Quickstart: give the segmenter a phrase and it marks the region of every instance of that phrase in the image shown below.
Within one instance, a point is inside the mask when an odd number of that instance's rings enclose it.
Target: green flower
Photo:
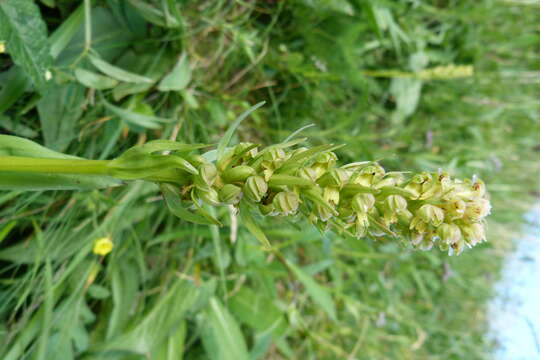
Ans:
[[[246,197],[251,200],[258,203],[266,194],[268,190],[268,185],[264,178],[260,176],[249,176],[246,181],[243,188],[243,191]]]

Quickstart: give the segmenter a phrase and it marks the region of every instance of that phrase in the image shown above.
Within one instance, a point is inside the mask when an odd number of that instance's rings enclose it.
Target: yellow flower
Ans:
[[[5,45],[6,44],[2,41],[0,41],[0,54],[4,53],[6,48]]]
[[[98,255],[104,256],[111,252],[113,248],[114,245],[110,237],[102,237],[104,238],[99,238],[94,241],[94,243],[93,252]]]

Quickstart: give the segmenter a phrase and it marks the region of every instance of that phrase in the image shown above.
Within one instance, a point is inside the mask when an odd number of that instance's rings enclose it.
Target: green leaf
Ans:
[[[76,125],[83,112],[83,106],[86,100],[84,95],[85,89],[78,84],[69,83],[67,84],[59,85],[49,88],[37,105],[46,146],[55,150],[62,151],[66,149],[68,145],[76,136]]]
[[[29,127],[25,125],[20,121],[16,117],[16,120],[12,120],[11,118],[4,115],[0,115],[0,127],[6,130],[10,133],[14,135],[23,137],[28,138],[34,138],[38,136],[38,132]]]
[[[393,78],[390,87],[390,92],[395,99],[396,103],[396,110],[392,116],[394,120],[399,122],[410,116],[415,112],[420,100],[422,85],[422,80],[411,78]]]
[[[248,360],[249,356],[246,344],[239,327],[235,320],[217,298],[212,297],[209,302],[200,319],[200,323],[202,335],[201,338],[208,358],[212,360]]]
[[[202,148],[210,146],[209,144],[186,144],[174,141],[168,140],[161,139],[157,140],[150,141],[141,146],[132,148],[133,149],[141,148],[145,153],[151,153],[161,151],[175,151],[183,153],[188,152]],[[131,149],[125,152],[127,154]]]
[[[132,6],[134,6],[139,12],[143,18],[149,22],[159,26],[171,28],[176,28],[180,26],[180,24],[177,19],[169,15],[168,12],[165,12],[143,1],[139,0],[129,0]]]
[[[127,110],[113,105],[103,100],[105,107],[109,110],[115,115],[126,121],[126,122],[146,128],[153,129],[157,129],[161,128],[160,123],[167,123],[173,120],[159,117],[146,115]]]
[[[223,136],[217,147],[217,157],[218,159],[222,157],[226,148],[230,142],[233,135],[237,128],[243,120],[247,118],[250,114],[262,106],[267,102],[261,101],[247,110],[239,116],[233,124],[229,128]]]
[[[16,64],[20,66],[30,78],[38,89],[43,89],[46,84],[46,72],[52,67],[52,58],[50,54],[50,49],[49,42],[47,38],[47,28],[41,17],[39,9],[32,0],[2,0],[0,3],[0,40],[5,40],[8,51]]]
[[[179,91],[185,89],[191,79],[191,71],[186,53],[183,53],[182,55],[170,73],[168,74],[162,79],[157,87],[161,91]]]
[[[98,69],[105,74],[111,77],[120,81],[135,83],[152,83],[155,81],[150,78],[139,75],[132,73],[108,63],[97,56],[90,54],[88,57],[91,63]]]
[[[261,228],[257,225],[252,215],[251,214],[250,209],[247,204],[243,201],[241,201],[240,206],[240,216],[243,224],[248,230],[261,244],[267,250],[271,249],[271,245],[268,239]]]
[[[170,211],[176,216],[186,221],[206,225],[215,225],[215,222],[213,222],[201,215],[192,212],[188,210],[182,206],[182,202],[179,194],[175,186],[168,184],[161,184],[160,187],[167,205]]]
[[[113,350],[127,350],[142,354],[148,354],[152,352],[157,352],[162,345],[170,336],[175,334],[182,325],[187,313],[195,304],[199,295],[199,289],[190,282],[184,279],[177,278],[169,289],[164,289],[163,293],[159,295],[156,303],[151,307],[151,311],[146,314],[143,319],[137,319],[134,328],[124,331],[117,337],[108,342],[100,344],[93,350],[102,352]]]
[[[318,284],[313,278],[308,275],[301,269],[295,265],[291,262],[287,260],[287,265],[293,272],[298,279],[304,286],[307,292],[316,304],[317,304],[329,315],[332,320],[336,320],[336,311],[334,302],[327,289]]]
[[[75,74],[76,78],[79,82],[87,87],[96,89],[100,90],[112,88],[118,84],[118,81],[109,77],[103,76],[87,70],[79,68],[75,69]]]
[[[244,285],[229,301],[230,311],[242,322],[248,325],[259,332],[272,332],[279,328],[282,331],[286,323],[281,310],[265,295],[260,294],[245,286]]]
[[[0,135],[0,156],[13,156],[28,157],[41,158],[64,159],[79,159],[78,157],[64,154],[47,148],[32,141],[27,139],[14,136],[4,135]]]
[[[0,114],[4,113],[8,109],[21,97],[30,85],[30,80],[25,74],[22,68],[18,66],[13,66],[7,73],[7,78],[0,91]]]
[[[50,46],[51,56],[56,59],[58,56],[67,46],[79,30],[84,21],[84,14],[83,7],[81,4],[75,11],[71,13],[67,19],[63,21],[61,25],[54,31],[50,37]]]

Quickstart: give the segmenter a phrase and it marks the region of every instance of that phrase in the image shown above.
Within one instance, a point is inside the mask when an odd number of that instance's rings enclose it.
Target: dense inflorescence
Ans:
[[[465,246],[470,247],[486,240],[484,218],[490,213],[490,203],[487,199],[485,185],[481,180],[458,180],[441,171],[433,173],[424,172],[408,176],[400,172],[387,172],[376,162],[367,161],[338,166],[337,157],[331,146],[322,146],[310,149],[303,147],[291,150],[286,146],[274,146],[258,151],[256,144],[242,143],[230,149],[213,163],[202,156],[191,157],[191,162],[199,172],[180,188],[184,199],[213,206],[230,205],[245,212],[244,204],[266,216],[305,216],[309,221],[323,230],[329,229],[358,238],[388,236],[404,240],[419,249],[428,250],[435,245],[451,254],[460,254]]]

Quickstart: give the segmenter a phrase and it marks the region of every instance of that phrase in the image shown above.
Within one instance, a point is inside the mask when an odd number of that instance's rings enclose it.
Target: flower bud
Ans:
[[[305,167],[298,170],[298,176],[299,176],[305,179],[315,182],[319,176],[316,170],[310,167]]]
[[[417,214],[424,222],[432,224],[434,226],[439,226],[443,221],[445,216],[444,211],[440,208],[436,206],[430,204],[426,204],[421,206],[417,213]]]
[[[317,178],[318,178],[324,174],[325,172],[334,167],[335,163],[336,163],[337,157],[334,152],[328,152],[320,154],[316,157],[315,163],[311,166],[317,173]]]
[[[464,239],[460,239],[460,240],[450,245],[448,255],[449,253],[449,256],[455,255],[459,255],[463,251],[465,243],[466,242],[462,240]]]
[[[432,176],[428,173],[424,172],[419,174],[416,174],[404,188],[406,190],[410,192],[415,195],[415,198],[419,198],[432,184]]]
[[[333,186],[342,187],[348,182],[349,176],[348,172],[344,169],[336,168],[338,169],[333,169],[329,171],[318,180],[318,183],[322,186]]]
[[[427,223],[419,216],[415,216],[411,219],[409,229],[413,230],[413,229],[420,233],[425,233],[428,229],[428,223]]]
[[[352,207],[356,212],[367,213],[372,209],[375,203],[375,198],[373,194],[367,193],[359,193],[353,197],[351,205]]]
[[[399,195],[389,195],[384,201],[384,205],[382,209],[383,213],[383,218],[384,222],[387,226],[392,224],[398,222],[399,217],[400,213],[404,212],[408,212],[410,214],[407,210],[407,204],[408,206],[407,200],[403,197]]]
[[[231,184],[225,184],[219,191],[219,198],[223,203],[228,204],[236,204],[240,201],[242,194],[242,189],[238,186]]]
[[[385,204],[390,211],[393,212],[399,212],[407,210],[407,204],[408,206],[407,200],[403,197],[399,195],[389,195],[385,200]]]
[[[246,152],[244,151],[248,148],[253,146],[255,144],[247,142],[242,142],[235,146],[233,152],[234,155],[239,155],[245,152],[244,156],[246,158],[253,158],[257,153],[258,152],[256,147],[255,147],[251,149]]]
[[[479,223],[473,223],[471,224],[462,225],[461,229],[464,238],[466,242],[472,246],[474,246],[477,244],[486,240],[485,228],[484,228],[483,224]]]
[[[211,186],[214,184],[217,177],[217,169],[215,165],[211,163],[204,163],[206,164],[201,165],[198,170],[199,172],[199,176],[203,183],[207,186]]]
[[[269,161],[283,160],[286,159],[287,155],[283,149],[279,148],[272,148],[267,151],[264,152],[263,159]]]
[[[317,156],[315,160],[315,163],[320,166],[324,166],[327,170],[328,169],[334,166],[337,160],[337,156],[335,153],[331,152],[325,152],[318,155]]]
[[[456,225],[452,224],[442,223],[437,230],[437,235],[440,237],[441,241],[446,243],[450,245],[455,243],[461,240],[462,236],[460,228]]]
[[[245,181],[247,178],[256,174],[256,171],[252,167],[244,165],[241,165],[234,167],[227,170],[222,173],[222,177],[224,181],[228,183],[239,182]]]
[[[385,170],[377,163],[370,162],[357,170],[354,175],[352,175],[351,181],[352,183],[370,187],[382,180],[385,174]]]
[[[413,232],[411,236],[411,244],[421,250],[422,250],[426,251],[431,249],[433,245],[433,237],[431,233],[425,232]]]
[[[364,237],[367,233],[367,232],[369,225],[369,221],[367,213],[360,212],[359,214],[358,212],[355,221],[355,236],[358,238]]]
[[[316,211],[318,219],[322,221],[323,222],[325,222],[332,218],[334,215],[332,211],[325,206],[319,205],[321,204],[316,204]]]
[[[398,220],[400,223],[405,225],[410,223],[412,218],[413,218],[413,214],[409,211],[408,210],[404,210],[404,211],[399,212],[397,216]]]
[[[276,210],[282,215],[287,216],[295,213],[298,209],[300,201],[299,196],[295,192],[289,191],[284,191],[276,194],[272,202]]]
[[[373,185],[375,189],[379,189],[383,187],[390,186],[397,186],[403,183],[404,179],[403,174],[399,173],[387,173],[384,178],[383,178],[378,181],[376,181]]]
[[[466,216],[473,221],[478,221],[482,219],[490,213],[491,207],[490,202],[486,199],[476,199],[466,204],[465,216]]]
[[[244,193],[247,198],[255,202],[260,202],[262,198],[267,194],[268,188],[267,182],[265,181],[263,177],[259,176],[251,176],[247,178],[247,179],[244,185],[243,190]]]
[[[466,207],[466,203],[462,200],[458,199],[449,202],[445,209],[450,219],[453,220],[462,218],[465,212]]]
[[[323,199],[330,204],[336,207],[339,203],[340,197],[339,187],[330,186],[329,187],[325,187],[323,190]]]
[[[219,196],[217,191],[213,188],[210,187],[205,189],[198,188],[196,189],[196,193],[197,197],[204,201],[206,203],[212,206],[217,206],[222,205],[219,199]]]
[[[475,196],[480,197],[480,198],[485,196],[486,191],[486,187],[484,182],[482,180],[476,179],[476,181],[472,184],[472,188]]]

